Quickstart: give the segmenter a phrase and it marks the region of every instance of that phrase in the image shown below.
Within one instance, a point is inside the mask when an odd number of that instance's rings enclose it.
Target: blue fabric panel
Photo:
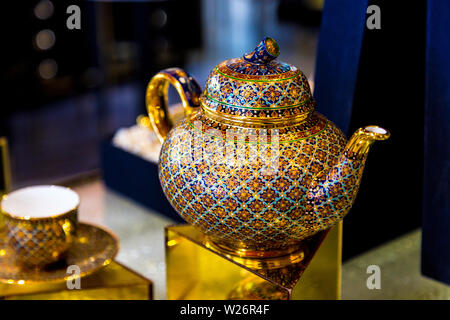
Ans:
[[[450,155],[450,10],[450,0],[428,0],[427,17],[426,68],[425,142],[424,157],[424,181],[422,231],[422,274],[441,281],[450,284]]]
[[[114,146],[110,140],[102,142],[100,147],[101,155],[101,166],[103,173],[103,179],[107,187],[135,201],[156,212],[160,213],[173,220],[181,223],[185,221],[178,215],[164,195],[158,176],[158,165]],[[128,213],[123,212],[124,216]]]
[[[316,63],[314,96],[318,103],[317,110],[324,114],[340,128],[344,133],[348,134],[348,130],[352,108],[360,54],[365,26],[367,0],[326,0],[324,6],[318,45],[318,50]]]

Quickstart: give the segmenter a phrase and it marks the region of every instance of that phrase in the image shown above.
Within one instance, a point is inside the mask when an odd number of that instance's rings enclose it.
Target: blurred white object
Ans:
[[[156,135],[152,130],[147,127],[140,125],[135,125],[129,128],[122,128],[118,130],[114,136],[112,141],[115,146],[129,152],[139,156],[151,162],[158,163],[159,155],[161,149],[161,145]]]
[[[311,73],[308,79],[308,82],[310,86],[311,92],[312,94],[314,91],[314,74]]]
[[[139,156],[151,162],[158,163],[160,151],[162,146],[156,134],[152,129],[148,116],[140,115],[137,119],[137,124],[131,127],[119,129],[114,136],[112,141],[114,146]],[[169,108],[171,119],[176,123],[184,118],[184,111],[183,106],[180,102],[175,104],[171,104]]]

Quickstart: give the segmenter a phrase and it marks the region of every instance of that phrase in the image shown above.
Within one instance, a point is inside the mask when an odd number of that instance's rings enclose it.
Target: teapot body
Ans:
[[[227,60],[216,66],[209,75],[203,93],[193,77],[179,68],[166,69],[154,76],[148,85],[146,99],[151,124],[163,143],[159,161],[159,177],[164,193],[177,212],[189,223],[196,227],[211,240],[213,244],[231,253],[251,257],[271,257],[285,255],[301,245],[303,239],[330,228],[347,214],[356,196],[369,148],[374,141],[388,139],[389,131],[376,126],[368,126],[360,129],[347,141],[343,133],[330,121],[315,111],[315,103],[306,76],[294,66],[275,60],[279,53],[278,45],[272,38],[265,38],[252,52],[241,57]],[[170,83],[179,92],[186,116],[182,121],[174,125],[168,116],[167,89]]]
[[[328,170],[337,161],[345,146],[346,139],[342,132],[330,121],[318,113],[314,113],[305,120],[296,124],[271,128],[258,128],[226,123],[211,118],[202,110],[185,118],[172,129],[163,144],[159,164],[159,176],[165,195],[176,210],[187,222],[198,228],[216,243],[234,250],[238,248],[249,250],[282,250],[319,231],[327,229],[336,222],[331,213],[329,217],[312,214],[308,207],[307,199],[308,191],[317,175]],[[335,199],[333,204],[337,206],[340,199]]]

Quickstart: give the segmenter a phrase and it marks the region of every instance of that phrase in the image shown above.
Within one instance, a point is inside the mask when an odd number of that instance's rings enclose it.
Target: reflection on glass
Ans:
[[[40,31],[36,34],[35,41],[35,42],[38,48],[42,50],[47,50],[51,48],[55,43],[56,38],[54,32],[49,29],[45,29]]]
[[[34,10],[35,15],[38,19],[45,20],[49,18],[53,15],[54,9],[53,3],[48,0],[44,0],[39,2],[36,6]]]
[[[43,79],[48,80],[53,78],[57,75],[58,66],[55,60],[51,59],[47,59],[42,61],[39,65],[38,70],[39,76]]]

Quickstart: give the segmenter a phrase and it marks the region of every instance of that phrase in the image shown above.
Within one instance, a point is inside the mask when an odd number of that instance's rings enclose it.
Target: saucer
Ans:
[[[14,253],[5,241],[6,239],[4,234],[0,235],[0,282],[12,284],[23,284],[49,282],[62,282],[67,280],[77,278],[71,273],[67,274],[67,267],[74,264],[80,268],[80,278],[88,275],[108,265],[114,258],[118,252],[119,242],[116,236],[110,232],[96,226],[83,223],[78,223],[77,235],[73,245],[67,254],[65,259],[53,264],[41,268],[31,269],[23,269],[15,264]]]

